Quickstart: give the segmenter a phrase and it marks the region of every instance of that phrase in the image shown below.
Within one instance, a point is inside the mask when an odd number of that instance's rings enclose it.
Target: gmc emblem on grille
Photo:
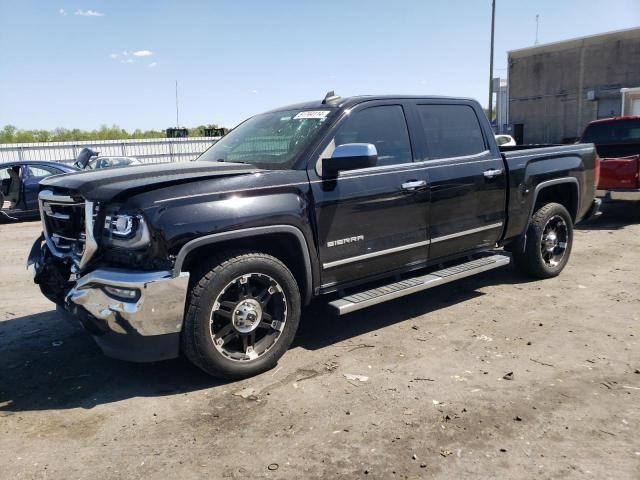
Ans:
[[[327,247],[331,248],[331,247],[344,245],[347,244],[353,243],[364,240],[364,236],[362,235],[356,235],[358,236],[354,236],[342,239],[327,242]]]

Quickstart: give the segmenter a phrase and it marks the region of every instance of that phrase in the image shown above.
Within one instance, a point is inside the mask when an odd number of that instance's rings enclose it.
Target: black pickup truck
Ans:
[[[589,144],[500,152],[486,117],[477,101],[454,98],[394,96],[326,97],[322,100],[285,107],[249,118],[190,163],[134,166],[124,169],[74,173],[43,180],[39,197],[44,234],[33,245],[28,264],[44,295],[80,320],[108,356],[133,361],[155,361],[183,355],[211,375],[234,378],[252,375],[273,367],[290,345],[298,327],[302,308],[315,297],[324,296],[338,314],[344,314],[514,262],[521,270],[539,278],[558,276],[570,257],[574,224],[598,210],[594,181],[595,149]]]

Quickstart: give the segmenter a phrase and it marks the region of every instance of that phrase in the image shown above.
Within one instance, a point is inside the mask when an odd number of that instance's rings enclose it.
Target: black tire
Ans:
[[[257,252],[235,251],[222,255],[213,261],[213,268],[199,277],[191,288],[182,336],[182,351],[190,361],[210,375],[221,378],[234,379],[252,376],[273,368],[288,349],[297,331],[301,312],[301,300],[298,284],[289,269],[279,260],[269,255]],[[269,297],[259,315],[259,326],[252,327],[253,337],[249,340],[251,333],[241,333],[237,329],[247,325],[240,324],[233,312],[239,313],[240,304],[227,311],[219,305],[235,302],[236,294],[243,303],[242,297],[256,303],[259,297],[247,294],[245,288],[255,291],[255,285],[251,284],[258,281],[277,286],[277,290],[268,285]],[[263,325],[277,316],[278,312],[267,314],[267,309],[279,309],[283,322],[271,330]],[[215,333],[221,333],[221,329],[214,333],[217,323],[227,320],[228,334],[216,337],[216,342],[222,341],[223,345],[214,342]],[[253,346],[272,344],[256,358],[251,359],[245,342],[251,342],[251,355],[256,355],[259,349],[253,350]],[[223,301],[226,295],[234,296],[233,301]],[[248,278],[246,287],[242,285],[242,276]],[[234,344],[239,347],[237,353],[230,348]],[[231,341],[225,341],[223,337],[228,338],[237,335]],[[256,342],[257,335],[265,335]],[[271,344],[271,335],[276,339]],[[248,319],[256,319],[255,314]],[[243,350],[248,353],[243,358]]]
[[[539,208],[533,215],[526,233],[526,243],[523,250],[521,243],[517,244],[513,250],[513,257],[517,268],[527,274],[539,278],[550,278],[559,275],[566,265],[570,256],[573,240],[573,222],[570,214],[563,205],[556,203],[549,203]],[[555,238],[558,244],[566,243],[563,252],[558,245],[552,251],[553,242],[549,238],[548,232],[555,231],[557,226],[558,233]],[[556,221],[556,228],[552,223]]]

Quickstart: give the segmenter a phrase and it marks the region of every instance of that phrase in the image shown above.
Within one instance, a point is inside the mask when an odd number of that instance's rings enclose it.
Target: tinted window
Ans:
[[[369,143],[375,145],[378,153],[378,165],[390,165],[412,162],[412,154],[407,127],[402,107],[397,105],[389,106],[380,106],[367,108],[353,113],[339,128],[335,138],[335,146],[351,143]]]
[[[631,119],[629,120],[623,120],[612,122],[595,123],[588,126],[583,135],[582,142],[589,143],[604,144],[609,143],[632,142],[640,140],[640,120]]]
[[[48,176],[58,174],[62,172],[57,169],[49,167],[39,166],[29,166],[29,177],[43,178]]]
[[[486,150],[481,128],[477,117],[473,109],[466,105],[418,105],[418,109],[424,130],[430,159],[436,159],[471,155],[480,153]]]

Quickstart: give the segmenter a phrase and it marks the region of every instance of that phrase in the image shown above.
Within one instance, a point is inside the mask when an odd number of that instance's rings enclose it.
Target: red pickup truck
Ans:
[[[606,191],[610,194],[614,192],[637,192],[640,199],[640,116],[624,116],[597,120],[590,123],[584,131],[579,143],[594,143],[600,160],[600,176],[597,189]]]

